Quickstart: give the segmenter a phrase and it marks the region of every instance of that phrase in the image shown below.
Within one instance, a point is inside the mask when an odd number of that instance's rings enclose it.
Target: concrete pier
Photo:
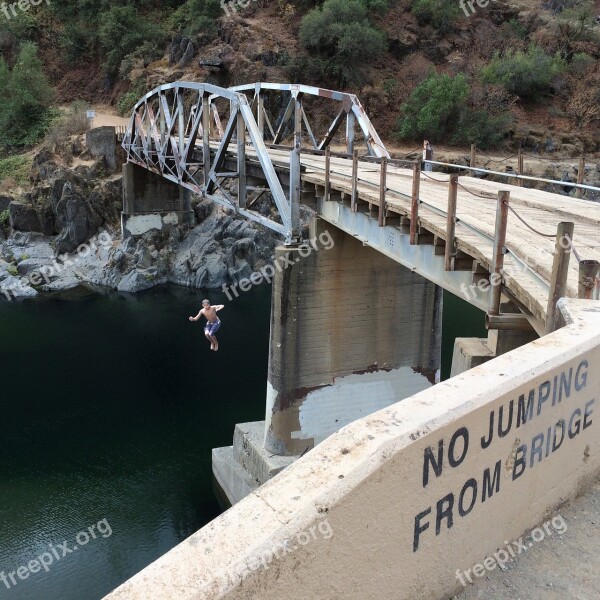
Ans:
[[[233,504],[265,481],[265,473],[276,473],[281,457],[289,464],[347,424],[434,385],[439,378],[441,359],[441,340],[442,292],[438,287],[322,220],[316,219],[311,226],[310,245],[289,247],[283,246],[276,249],[276,273],[273,284],[270,349],[265,422],[259,429],[264,432],[264,443],[252,461],[241,461],[238,435],[233,447],[213,451],[213,470],[217,480]]]
[[[300,454],[310,449],[346,424],[433,385],[439,376],[441,357],[441,289],[322,220],[315,219],[310,236],[312,240],[324,240],[325,244],[315,243],[319,250],[279,247],[276,252],[276,261],[291,266],[276,275],[274,282],[267,398],[265,448],[273,454],[290,455]]]
[[[123,237],[139,236],[153,229],[161,230],[177,225],[192,225],[194,216],[191,206],[191,192],[184,188],[154,173],[129,162],[123,166],[123,200],[122,229]]]

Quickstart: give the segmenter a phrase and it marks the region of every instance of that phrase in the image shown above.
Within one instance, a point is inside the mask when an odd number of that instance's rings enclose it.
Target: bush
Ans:
[[[32,43],[28,42],[23,44],[13,70],[9,70],[4,60],[0,57],[0,88],[3,94],[3,101],[0,105],[0,147],[15,147],[33,144],[45,133],[53,116],[50,107],[54,97],[53,90],[49,85],[43,72],[42,64],[37,55],[37,47]]]
[[[130,115],[135,105],[139,101],[140,95],[133,91],[131,91],[122,95],[119,100],[117,104],[117,109],[120,115],[124,117]]]
[[[105,68],[112,75],[116,74],[124,58],[145,44],[162,45],[165,41],[165,36],[160,27],[143,19],[133,6],[128,5],[121,7],[114,7],[100,16],[100,22],[98,32],[100,47],[106,58]]]
[[[439,75],[433,71],[424,82],[418,85],[401,108],[403,116],[400,122],[399,135],[404,138],[427,138],[434,142],[441,141],[448,137],[460,115],[462,109],[469,94],[469,86],[464,75],[460,74],[454,77],[443,74]]]
[[[8,227],[9,223],[9,210],[7,209],[1,212],[0,213],[0,228],[5,229]]]
[[[204,33],[210,36],[216,36],[217,32],[216,20],[223,15],[223,11],[220,0],[189,0],[174,12],[171,18],[171,26],[175,29],[189,36]]]
[[[54,120],[50,126],[46,135],[46,140],[55,150],[63,147],[71,136],[83,134],[88,130],[90,125],[87,116],[88,104],[81,102],[76,102],[71,105],[68,111]]]
[[[501,85],[510,93],[516,94],[522,98],[532,98],[540,94],[548,92],[555,81],[566,69],[566,62],[558,55],[553,56],[547,55],[539,46],[531,45],[526,52],[508,49],[503,55],[497,52],[491,62],[481,70],[481,78],[483,83]]]
[[[28,181],[32,162],[27,156],[21,155],[16,155],[0,160],[0,182],[8,178],[14,179],[17,184],[23,184]]]
[[[502,110],[496,115],[489,110],[471,108],[466,102],[472,92],[463,73],[453,77],[448,75],[432,72],[425,81],[418,85],[401,108],[402,116],[398,119],[397,130],[399,137],[406,139],[427,139],[435,143],[442,142],[452,144],[476,143],[482,148],[494,146],[501,142],[510,123],[509,111]]]
[[[359,82],[362,77],[360,66],[373,60],[386,48],[384,34],[370,23],[368,16],[369,5],[362,0],[325,0],[322,6],[311,10],[302,20],[300,31],[300,41],[304,48],[308,50],[316,61],[315,66],[321,68],[324,76],[335,75],[342,85]]]
[[[454,0],[416,0],[413,4],[412,11],[421,22],[428,23],[443,33],[451,31],[462,13],[458,2]]]
[[[119,74],[121,78],[132,80],[131,73],[137,67],[141,67],[145,68],[152,62],[159,59],[163,56],[163,51],[155,42],[145,42],[141,46],[124,58],[119,67]]]

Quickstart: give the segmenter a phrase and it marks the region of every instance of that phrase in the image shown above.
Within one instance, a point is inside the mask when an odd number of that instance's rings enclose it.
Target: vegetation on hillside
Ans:
[[[41,62],[37,54],[37,47],[29,42],[22,45],[13,68],[9,68],[4,58],[0,57],[0,89],[3,93],[3,101],[0,105],[0,147],[6,148],[23,146],[34,143],[47,129],[52,115],[51,107],[53,100],[53,92],[46,79]]]
[[[0,21],[0,87],[7,97],[0,109],[0,148],[27,146],[42,136],[52,118],[53,94],[47,78],[57,87],[56,101],[60,102],[62,90],[77,88],[68,77],[85,77],[86,101],[96,101],[101,94],[126,114],[147,87],[153,63],[160,61],[162,70],[153,80],[169,80],[164,60],[175,33],[189,37],[197,49],[205,49],[209,58],[227,56],[227,68],[216,76],[193,63],[187,76],[217,80],[220,84],[239,83],[248,77],[272,77],[336,88],[344,88],[373,99],[369,110],[375,119],[385,119],[384,128],[406,141],[424,137],[460,144],[475,142],[483,147],[498,145],[513,134],[516,120],[525,120],[538,109],[545,111],[545,120],[555,119],[557,127],[596,131],[600,124],[600,32],[594,0],[550,0],[534,10],[523,2],[496,4],[467,17],[457,2],[434,0],[253,0],[244,8],[238,3],[233,15],[227,16],[220,0],[125,0],[117,4],[108,0],[54,0]]]

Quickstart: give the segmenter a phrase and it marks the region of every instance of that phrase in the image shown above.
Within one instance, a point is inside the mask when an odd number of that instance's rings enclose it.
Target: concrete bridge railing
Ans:
[[[314,598],[442,599],[462,589],[455,573],[470,569],[545,519],[549,513],[590,484],[600,472],[597,399],[600,389],[600,302],[562,299],[558,305],[565,326],[553,333],[343,428],[301,459],[108,596],[110,600],[143,598],[184,600]]]

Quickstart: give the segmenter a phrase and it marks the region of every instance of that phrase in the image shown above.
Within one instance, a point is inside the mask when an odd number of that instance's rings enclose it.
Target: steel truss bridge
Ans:
[[[393,161],[356,95],[301,85],[259,83],[226,89],[204,83],[180,82],[164,85],[148,93],[135,105],[122,143],[129,161],[280,233],[288,244],[301,243],[300,202],[311,204],[322,218],[486,312],[491,329],[533,329],[541,335],[556,328],[556,301],[563,296],[598,297],[600,285],[600,203],[521,187],[524,180],[537,179],[520,174],[506,174],[425,161]],[[448,171],[457,169],[508,178],[508,183],[430,172],[436,164]],[[273,203],[272,216],[266,216],[253,209],[266,193]],[[501,296],[518,306],[518,314],[500,314]],[[599,189],[589,185],[560,183],[582,191]]]

